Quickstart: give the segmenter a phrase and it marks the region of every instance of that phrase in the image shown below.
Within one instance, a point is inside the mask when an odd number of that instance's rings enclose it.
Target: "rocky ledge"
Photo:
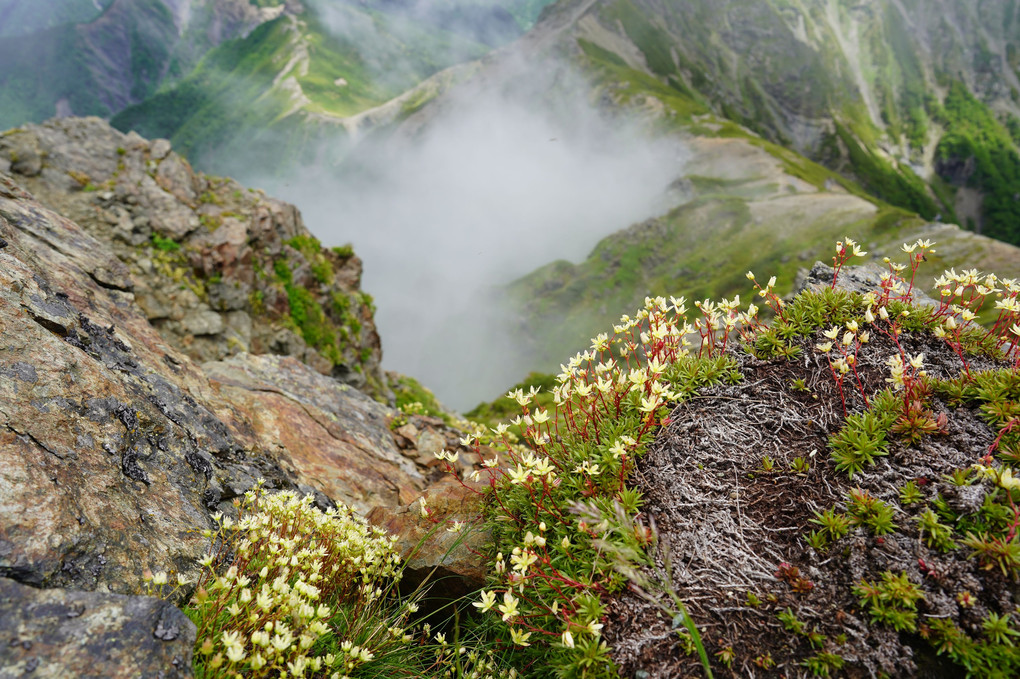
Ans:
[[[373,318],[372,299],[360,289],[362,264],[349,247],[325,248],[306,229],[297,208],[230,180],[197,173],[165,140],[148,141],[133,133],[122,134],[98,118],[63,118],[0,133],[0,172],[8,172],[40,201],[76,223],[86,233],[109,247],[121,264],[116,273],[97,280],[105,287],[133,293],[138,306],[167,342],[196,361],[218,360],[244,352],[291,355],[315,369],[375,394],[388,393],[379,367],[381,349]]]
[[[233,184],[197,175],[163,143],[117,134],[98,120],[62,121],[17,131],[0,139],[0,153],[19,175],[0,174],[0,635],[0,678],[32,670],[35,676],[68,676],[89,653],[106,659],[95,676],[148,676],[134,671],[147,653],[152,676],[190,676],[188,622],[161,637],[157,630],[168,614],[158,601],[139,597],[145,570],[178,573],[194,581],[197,560],[210,546],[200,531],[213,526],[211,515],[236,511],[232,501],[264,477],[267,487],[313,494],[321,507],[343,502],[364,513],[374,507],[396,508],[414,502],[439,475],[432,452],[458,448],[458,433],[437,418],[399,413],[343,381],[348,352],[334,363],[288,326],[288,296],[315,301],[342,296],[362,320],[355,350],[372,355],[360,365],[365,386],[378,379],[378,346],[369,306],[357,288],[360,264],[354,256],[303,246],[310,238],[294,208]],[[329,270],[328,281],[313,283],[316,267]],[[117,660],[130,645],[138,650],[130,662]],[[77,189],[70,183],[78,170],[89,176]],[[145,638],[136,644],[121,633],[130,628]],[[53,204],[38,199],[24,187],[30,185]],[[195,318],[208,318],[208,327],[200,329]]]

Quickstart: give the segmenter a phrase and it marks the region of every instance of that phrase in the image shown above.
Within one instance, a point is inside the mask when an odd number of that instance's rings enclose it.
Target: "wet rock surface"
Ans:
[[[151,678],[172,679],[192,676],[191,662],[196,633],[195,625],[171,604],[155,598],[68,590],[40,590],[0,577],[0,675],[3,679],[26,676],[42,678],[93,677],[106,679]]]
[[[132,292],[145,317],[155,325],[166,342],[197,361],[214,361],[245,352],[291,355],[318,371],[379,395],[389,395],[379,366],[381,351],[370,298],[360,288],[362,263],[348,248],[325,249],[309,234],[296,208],[226,179],[196,173],[166,140],[147,141],[136,134],[122,134],[98,118],[64,118],[0,133],[0,164],[45,205],[79,225],[82,231],[112,248],[111,269],[89,271],[104,287]]]

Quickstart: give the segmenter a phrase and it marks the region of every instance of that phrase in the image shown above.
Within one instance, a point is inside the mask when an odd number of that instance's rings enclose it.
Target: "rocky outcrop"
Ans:
[[[197,361],[213,361],[244,352],[292,355],[318,371],[380,395],[386,391],[379,365],[382,351],[374,323],[371,298],[360,289],[362,262],[347,248],[323,249],[306,229],[296,208],[229,180],[199,174],[163,140],[147,141],[134,134],[122,134],[97,118],[53,120],[43,125],[27,125],[0,135],[0,171],[8,171],[41,201],[78,224],[89,235],[110,246],[119,261],[120,279],[103,283],[132,293],[141,309],[167,342]]]
[[[191,661],[196,634],[195,625],[178,609],[168,602],[148,597],[63,590],[40,590],[0,577],[0,641],[0,679],[25,676],[40,677],[84,677],[108,679],[151,678],[174,679],[192,676]]]
[[[485,584],[488,568],[484,554],[491,545],[491,535],[479,525],[483,505],[482,486],[475,484],[462,484],[450,477],[433,486],[415,502],[399,508],[377,507],[368,514],[368,520],[398,537],[396,548],[404,561],[403,585],[415,587],[428,580],[432,597],[450,600],[463,596]]]
[[[0,575],[45,588],[64,587],[132,593],[140,586],[142,569],[177,571],[191,577],[207,542],[192,529],[209,527],[211,512],[232,510],[231,500],[263,476],[271,487],[317,492],[321,505],[342,499],[359,508],[409,502],[426,481],[411,458],[398,452],[386,424],[395,414],[354,389],[318,373],[292,358],[239,354],[203,369],[150,324],[137,300],[149,288],[106,246],[72,221],[43,206],[5,176],[0,178],[0,402]],[[265,207],[266,225],[273,224],[274,203]]]
[[[214,393],[222,399],[217,406],[217,414],[237,432],[248,446],[277,451],[276,458],[284,468],[299,478],[315,480],[315,488],[328,496],[364,512],[374,506],[394,506],[412,501],[422,489],[422,478],[414,459],[401,453],[388,427],[394,416],[393,411],[355,390],[310,370],[292,357],[244,355],[203,365]]]
[[[0,172],[0,635],[17,643],[0,645],[1,671],[63,677],[90,666],[97,676],[189,676],[194,629],[173,606],[137,595],[146,571],[166,571],[194,583],[214,512],[235,513],[234,500],[264,478],[268,489],[290,489],[313,496],[321,508],[341,501],[359,511],[411,504],[443,474],[436,453],[461,449],[458,432],[438,417],[399,413],[333,376],[338,368],[284,325],[298,299],[311,310],[320,298],[356,297],[361,264],[351,255],[313,249],[296,209],[226,181],[197,175],[163,143],[117,134],[99,120],[57,122],[21,130],[0,139],[0,152],[18,180]],[[471,552],[456,551],[454,563],[445,557],[450,535],[443,528],[438,545],[426,546],[447,570],[470,569]],[[274,349],[267,338],[291,332],[292,355],[245,352]],[[480,457],[465,450],[455,470],[464,477],[479,467]],[[309,271],[329,266],[332,282],[311,286]],[[30,185],[55,203],[48,207],[18,184]],[[237,317],[245,317],[249,334],[230,335]],[[453,521],[461,505],[435,501]],[[362,300],[360,309],[374,338],[370,307]],[[404,544],[421,536],[408,526]],[[202,223],[209,218],[223,220],[216,229]],[[429,497],[444,497],[443,485]]]

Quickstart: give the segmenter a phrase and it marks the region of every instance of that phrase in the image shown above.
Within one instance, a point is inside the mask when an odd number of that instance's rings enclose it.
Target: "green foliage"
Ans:
[[[702,98],[690,89],[675,75],[668,78],[668,85],[651,75],[628,67],[625,60],[616,54],[584,39],[578,39],[578,46],[585,55],[589,69],[607,82],[613,83],[613,96],[623,104],[638,101],[649,94],[664,104],[669,112],[667,127],[691,121],[693,116],[708,113],[709,109]],[[656,55],[656,66],[665,72],[675,73],[670,54],[658,51],[654,41],[645,47]]]
[[[391,379],[389,385],[396,398],[396,407],[403,412],[408,412],[412,409],[424,414],[441,418],[449,424],[452,420],[440,404],[433,393],[414,378],[406,375],[397,375],[395,379]]]
[[[264,291],[256,289],[249,294],[249,302],[253,315],[260,315],[266,312],[264,297]]]
[[[332,265],[328,259],[321,254],[317,254],[314,258],[311,264],[311,268],[313,276],[318,283],[325,286],[332,285],[334,281],[334,271]]]
[[[655,74],[664,78],[676,73],[677,68],[672,56],[672,40],[668,35],[650,22],[646,14],[629,0],[617,0],[603,9],[602,14],[606,19],[619,22],[628,36],[643,54],[650,70]]]
[[[907,506],[919,502],[922,498],[920,490],[915,481],[911,480],[906,482],[899,492],[900,504]]]
[[[319,253],[322,248],[321,243],[317,238],[309,234],[300,234],[285,241],[285,244],[302,253],[307,259]]]
[[[529,448],[512,444],[509,425],[501,422],[492,430],[509,460],[506,469],[492,472],[486,516],[496,552],[491,587],[474,606],[497,614],[496,628],[508,629],[521,665],[533,665],[534,676],[612,677],[615,672],[599,632],[604,611],[599,594],[617,591],[629,580],[661,610],[674,618],[682,648],[697,654],[708,677],[712,675],[698,629],[672,585],[672,566],[655,567],[653,530],[635,519],[643,501],[640,492],[626,485],[653,427],[664,414],[666,403],[684,399],[702,386],[733,378],[732,358],[708,351],[702,359],[688,354],[675,335],[666,340],[652,340],[649,330],[674,321],[678,308],[661,299],[649,299],[638,320],[629,320],[616,328],[613,339],[604,334],[593,339],[591,352],[573,357],[556,378],[536,375],[506,396],[522,408],[513,423],[520,428],[520,438]],[[539,384],[552,385],[555,414],[538,404]],[[504,403],[486,407],[489,417],[510,407]]]
[[[299,17],[285,15],[260,25],[244,37],[224,42],[208,52],[192,73],[180,73],[180,80],[114,116],[111,122],[119,130],[133,129],[149,138],[166,137],[193,162],[206,168],[226,168],[272,159],[272,166],[282,169],[297,162],[311,161],[327,141],[336,144],[335,131],[307,124],[302,114],[322,114],[335,117],[349,117],[391,99],[457,61],[482,56],[489,48],[433,26],[390,15],[374,6],[342,3],[332,7],[330,21],[343,21],[350,26],[371,26],[370,30],[331,31],[315,5],[309,5]],[[282,79],[299,87],[304,101],[300,115],[294,115],[292,92],[279,84]],[[300,50],[308,55],[308,61],[299,65],[290,60]],[[290,71],[280,72],[289,63]]]
[[[954,81],[950,86],[945,100],[936,117],[946,130],[937,148],[941,174],[947,181],[954,178],[953,173],[966,163],[973,163],[973,171],[966,179],[966,185],[980,189],[985,196],[982,205],[983,233],[1014,244],[1020,244],[1020,204],[1014,197],[1020,192],[1020,154],[1010,133],[986,104],[976,99],[962,82]]]
[[[966,536],[961,542],[964,546],[971,548],[970,556],[976,558],[988,569],[998,567],[1004,576],[1010,576],[1015,577],[1020,571],[1020,540],[1016,534],[1011,536],[993,535],[983,532],[976,533],[968,532]]]
[[[784,308],[782,317],[774,319],[771,324],[756,335],[753,346],[756,355],[762,358],[767,358],[784,355],[783,348],[790,341],[798,337],[807,337],[812,335],[821,327],[834,324],[841,325],[860,316],[863,312],[862,296],[856,293],[852,294],[840,289],[823,288],[817,291],[806,291],[796,296],[793,301]]]
[[[185,612],[198,628],[192,669],[198,679],[315,675],[366,679],[396,676],[440,677],[452,667],[503,677],[513,676],[496,658],[492,650],[466,644],[462,638],[449,645],[440,633],[432,643],[427,626],[415,628],[410,617],[417,612],[420,590],[408,598],[401,598],[396,587],[402,576],[402,566],[391,537],[344,505],[323,512],[316,508],[310,495],[300,498],[291,492],[268,493],[261,482],[238,502],[238,520],[214,514],[215,530],[202,531],[211,541],[210,552],[199,560],[201,575]],[[186,582],[181,579],[170,592],[168,573],[147,574],[147,592],[171,598]]]
[[[782,623],[785,630],[797,634],[801,634],[804,630],[804,623],[797,618],[790,608],[786,608],[785,610],[777,614],[778,619]]]
[[[354,252],[352,244],[348,243],[340,246],[333,246],[332,250],[339,258],[343,259],[347,259],[354,256]]]
[[[891,532],[897,527],[893,522],[894,510],[893,506],[871,495],[866,491],[857,488],[851,490],[848,494],[848,512],[850,516],[850,523],[855,526],[868,526],[877,537]]]
[[[923,181],[907,166],[893,167],[890,162],[861,145],[848,128],[836,123],[836,133],[846,149],[855,174],[866,189],[875,195],[890,203],[913,211],[928,219],[933,219],[940,211],[928,194],[927,188]]]
[[[962,630],[950,619],[938,618],[932,620],[928,634],[929,639],[940,655],[946,655],[966,671],[966,677],[975,679],[982,678],[1008,679],[1020,673],[1020,649],[1012,641],[1017,631],[1009,622],[1009,614],[999,617],[990,611],[982,626],[986,638],[976,640]]]
[[[803,664],[815,677],[828,677],[842,669],[845,661],[841,656],[827,652],[820,652],[815,655],[805,660]]]
[[[932,509],[927,509],[916,517],[921,536],[929,547],[935,548],[943,552],[947,552],[957,547],[952,538],[952,528],[941,523],[937,514]]]
[[[317,300],[306,288],[288,282],[285,286],[290,309],[290,317],[298,328],[303,338],[309,345],[318,350],[335,364],[339,364],[343,360],[338,348],[335,332],[333,327]]]
[[[970,377],[962,376],[958,379],[937,381],[933,385],[933,391],[945,398],[953,405],[960,406],[968,405],[977,407],[985,421],[999,432],[995,448],[995,452],[1001,460],[1012,463],[1020,462],[1020,431],[1014,423],[1020,415],[1020,378],[1016,371],[999,369],[971,373]]]
[[[223,221],[223,217],[219,215],[214,215],[204,214],[200,216],[200,222],[202,226],[211,232],[222,226]]]
[[[894,574],[890,571],[883,571],[881,575],[881,582],[863,580],[852,588],[861,605],[869,610],[872,622],[888,625],[897,631],[915,632],[917,619],[917,601],[925,598],[919,586],[910,581],[906,573]]]
[[[849,477],[874,463],[874,459],[888,454],[887,434],[898,418],[902,405],[900,401],[890,389],[873,396],[873,407],[862,413],[848,416],[842,429],[828,440],[832,458],[836,463],[836,470],[846,471]]]
[[[159,250],[165,252],[175,252],[179,251],[181,247],[180,243],[168,238],[163,237],[157,233],[153,233],[151,240],[154,247]]]
[[[277,279],[281,282],[287,284],[291,284],[293,276],[289,265],[285,259],[278,259],[273,261],[273,269]]]
[[[485,424],[490,427],[494,427],[501,422],[505,422],[520,412],[520,405],[514,398],[508,395],[504,395],[496,400],[479,404],[464,414],[471,420]],[[512,386],[509,391],[513,393],[519,390],[526,392],[537,391],[536,402],[540,407],[549,408],[552,404],[552,390],[557,385],[556,376],[551,374],[532,372],[522,381]],[[520,430],[514,433],[520,435],[524,430]]]
[[[273,268],[276,280],[282,285],[288,299],[290,320],[306,342],[321,353],[335,365],[341,365],[344,361],[337,338],[338,331],[342,338],[352,339],[358,336],[361,330],[361,323],[350,311],[350,299],[337,290],[330,295],[330,307],[337,318],[330,318],[314,294],[306,288],[293,282],[293,274],[286,259],[280,258],[273,261]],[[369,359],[361,355],[358,359],[363,363]]]
[[[815,517],[811,522],[820,526],[821,530],[811,531],[806,537],[808,543],[814,548],[819,551],[826,549],[832,541],[836,541],[843,537],[849,532],[851,523],[845,514],[836,512],[833,507],[820,513],[814,511]]]

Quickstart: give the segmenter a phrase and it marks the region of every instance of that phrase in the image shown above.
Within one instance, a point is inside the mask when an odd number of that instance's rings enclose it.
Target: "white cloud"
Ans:
[[[397,135],[371,153],[359,149],[360,167],[343,182],[318,169],[268,189],[299,206],[310,229],[327,245],[351,242],[365,264],[363,288],[375,297],[385,366],[416,377],[453,407],[466,408],[493,397],[536,366],[513,358],[504,319],[487,298],[493,289],[556,259],[582,260],[601,237],[667,210],[665,194],[668,184],[683,173],[685,154],[677,142],[653,141],[628,122],[598,114],[558,70],[556,79],[534,78],[523,87],[464,87],[442,106],[443,113],[409,135]]]

